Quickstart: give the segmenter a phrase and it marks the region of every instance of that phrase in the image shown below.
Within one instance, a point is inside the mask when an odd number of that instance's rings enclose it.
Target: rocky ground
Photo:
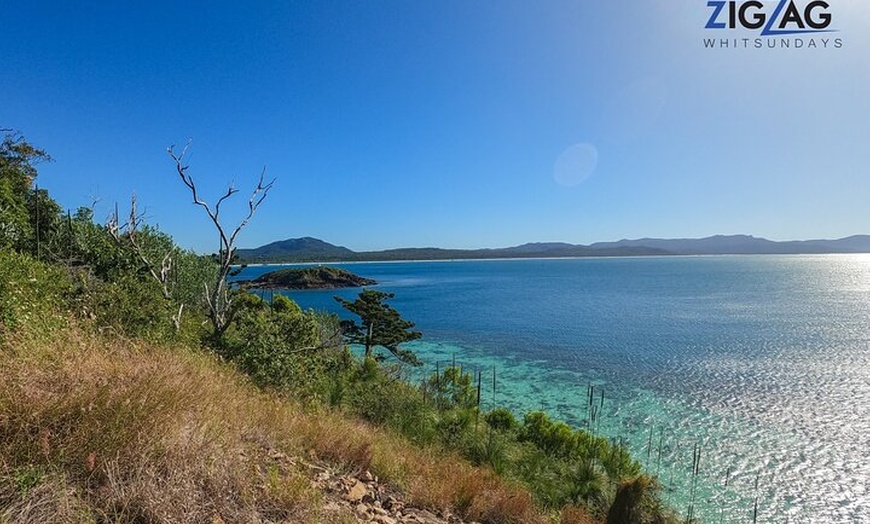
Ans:
[[[368,470],[357,473],[340,473],[333,467],[313,457],[304,458],[288,456],[276,450],[269,450],[270,458],[288,468],[305,471],[313,487],[323,493],[322,522],[349,522],[384,524],[479,524],[475,522],[465,521],[447,511],[433,511],[406,503],[401,493],[392,486],[381,481]],[[225,524],[219,521],[211,524]]]
[[[422,508],[417,508],[405,503],[400,494],[389,486],[382,483],[368,471],[355,475],[337,475],[327,468],[311,465],[314,472],[314,482],[325,492],[327,501],[324,507],[324,513],[351,513],[357,522],[366,523],[370,522],[381,524],[464,524],[461,519],[448,513],[437,514]]]

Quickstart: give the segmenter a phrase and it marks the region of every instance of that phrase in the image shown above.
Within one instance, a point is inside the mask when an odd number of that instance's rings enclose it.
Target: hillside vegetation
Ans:
[[[505,409],[482,412],[473,378],[454,364],[416,385],[402,381],[403,367],[380,356],[358,357],[349,351],[343,325],[334,315],[304,310],[284,296],[270,302],[225,287],[222,265],[233,253],[208,258],[179,249],[168,235],[135,220],[97,225],[88,209],[64,215],[46,193],[33,190],[35,149],[13,149],[21,138],[8,137],[0,156],[0,208],[4,213],[0,239],[0,523],[71,522],[106,523],[357,522],[359,515],[328,502],[329,495],[312,475],[317,468],[358,474],[370,472],[411,505],[445,516],[486,523],[664,523],[674,521],[660,502],[656,480],[645,475],[624,449],[606,439],[552,420],[545,413],[530,413],[519,419]],[[202,291],[227,289],[225,296]],[[400,326],[414,326],[397,317]],[[367,337],[381,336],[376,328]]]
[[[467,517],[485,522],[546,522],[524,489],[509,486],[485,469],[475,468],[451,454],[417,448],[403,438],[336,411],[292,401],[283,396],[262,391],[214,357],[179,346],[159,346],[139,340],[100,336],[72,326],[50,338],[25,335],[7,336],[0,351],[0,367],[4,374],[0,397],[0,522],[162,522],[171,523],[230,522],[356,522],[351,516],[324,512],[323,495],[311,486],[305,468],[280,460],[288,455],[326,462],[340,469],[369,471],[405,490],[409,502],[436,509],[455,508]]]

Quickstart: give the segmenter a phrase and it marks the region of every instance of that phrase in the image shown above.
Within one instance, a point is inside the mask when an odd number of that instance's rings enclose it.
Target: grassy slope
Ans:
[[[35,339],[21,333],[7,337],[0,350],[0,523],[51,522],[323,522],[321,497],[301,471],[286,468],[273,457],[283,455],[314,457],[348,469],[368,469],[405,491],[407,502],[435,509],[449,508],[465,518],[485,522],[547,522],[524,489],[507,485],[488,470],[473,467],[449,454],[414,447],[405,440],[338,413],[308,408],[258,390],[240,375],[210,356],[180,347],[161,347],[134,340],[93,335],[75,327]],[[570,521],[584,522],[581,514]]]

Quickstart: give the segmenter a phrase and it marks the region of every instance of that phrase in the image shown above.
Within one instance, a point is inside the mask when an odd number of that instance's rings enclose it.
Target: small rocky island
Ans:
[[[300,268],[287,268],[266,273],[253,280],[238,281],[238,285],[251,289],[305,290],[310,289],[329,289],[355,287],[359,287],[377,284],[375,280],[369,279],[339,268],[323,266]]]

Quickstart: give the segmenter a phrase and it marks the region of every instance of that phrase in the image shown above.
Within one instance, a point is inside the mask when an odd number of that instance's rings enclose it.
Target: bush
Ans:
[[[428,400],[440,409],[450,409],[455,407],[464,408],[473,408],[477,406],[477,398],[476,391],[472,384],[472,375],[464,372],[454,365],[445,368],[442,373],[437,371],[426,380],[423,385],[423,390]]]
[[[437,425],[436,425],[439,437],[442,443],[455,449],[461,449],[467,446],[469,442],[473,440],[475,436],[472,432],[474,427],[475,412],[469,409],[455,408],[450,410],[441,412]]]
[[[614,501],[607,515],[607,524],[665,524],[678,522],[677,520],[667,513],[661,504],[659,494],[661,487],[655,478],[644,475],[640,475],[632,479],[622,483],[619,487]]]
[[[477,435],[477,438],[472,440],[466,451],[466,456],[476,465],[485,465],[491,467],[498,475],[505,475],[510,467],[510,462],[511,458],[508,453],[511,441],[504,435],[493,431],[488,431],[486,436]]]
[[[494,430],[501,432],[512,432],[519,428],[519,424],[512,412],[505,408],[496,408],[485,414],[485,419],[488,425]]]
[[[320,348],[320,329],[317,318],[314,314],[302,311],[296,303],[283,296],[276,296],[271,304],[252,294],[243,293],[236,297],[234,304],[238,309],[234,323],[225,335],[221,351],[260,386],[279,389],[308,397],[322,396],[328,390],[325,371],[325,348]]]
[[[421,424],[426,419],[425,415],[429,410],[423,399],[422,394],[415,388],[391,375],[388,371],[381,369],[373,358],[366,358],[358,365],[356,373],[349,377],[348,390],[346,404],[353,412],[371,422],[393,426],[399,429],[413,440],[429,440],[433,433],[431,425]]]
[[[156,282],[135,274],[122,274],[113,280],[108,282],[96,279],[83,279],[79,292],[79,305],[83,313],[94,322],[95,326],[101,331],[110,330],[128,337],[140,337],[155,341],[170,338],[173,331],[170,304],[163,296]]]
[[[8,250],[0,250],[0,337],[4,331],[11,332],[25,329],[32,334],[41,334],[50,333],[59,327],[65,325],[69,310],[69,300],[73,285],[68,273],[61,269],[37,261],[28,255],[16,253]]]
[[[519,435],[519,440],[530,442],[548,454],[564,458],[580,455],[580,448],[577,434],[566,424],[562,422],[553,422],[544,412],[528,412],[524,418],[524,422]]]

